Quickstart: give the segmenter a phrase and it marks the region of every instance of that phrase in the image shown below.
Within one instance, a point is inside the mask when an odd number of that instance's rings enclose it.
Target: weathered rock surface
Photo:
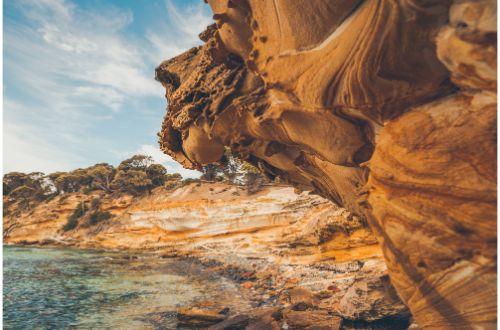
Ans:
[[[293,311],[319,313],[335,312],[335,318],[373,322],[392,316],[410,318],[406,307],[394,294],[388,279],[382,252],[372,232],[356,217],[319,196],[306,193],[296,194],[293,188],[285,186],[267,186],[256,194],[248,195],[243,187],[218,183],[193,184],[168,192],[161,188],[155,190],[151,195],[141,198],[111,196],[99,192],[66,194],[38,204],[30,210],[16,214],[10,212],[4,219],[4,242],[10,244],[45,244],[100,249],[131,251],[131,258],[137,258],[140,252],[148,252],[162,258],[175,256],[192,258],[205,265],[207,273],[217,273],[232,279],[240,285],[245,302],[238,310],[227,311],[229,317],[247,308],[287,308]],[[101,198],[101,210],[111,212],[114,217],[89,227],[81,226],[69,231],[61,230],[68,218],[83,200],[88,203],[96,197]],[[177,311],[168,311],[167,316],[175,315],[182,324],[206,326],[221,320],[227,315],[200,301],[199,305]],[[348,293],[349,299],[342,298]]]
[[[200,328],[205,328],[220,322],[224,320],[224,315],[210,310],[204,310],[197,308],[180,308],[177,312],[177,318],[179,321],[179,325],[184,326],[195,327]]]
[[[234,153],[257,165],[270,176],[279,176],[302,189],[314,191],[344,207],[371,225],[382,247],[391,278],[399,295],[409,306],[419,326],[424,328],[445,329],[494,328],[496,324],[496,105],[496,2],[492,0],[367,1],[347,0],[333,2],[328,0],[298,1],[285,0],[265,1],[208,0],[216,23],[201,36],[206,43],[162,64],[157,68],[156,77],[165,87],[169,105],[160,134],[161,148],[189,169],[220,160],[224,146],[229,146]]]
[[[337,330],[341,329],[342,322],[342,318],[328,314],[326,310],[316,311],[296,311],[288,309],[272,308],[258,309],[248,314],[241,314],[226,320],[207,329],[210,330],[259,330],[263,329],[278,330],[284,329],[295,330]]]

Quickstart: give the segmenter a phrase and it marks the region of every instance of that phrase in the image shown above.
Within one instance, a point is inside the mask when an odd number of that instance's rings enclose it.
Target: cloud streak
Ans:
[[[4,166],[4,172],[15,170],[33,171],[37,170],[52,171],[83,166],[102,161],[116,163],[120,160],[115,156],[137,150],[146,145],[154,148],[152,127],[159,127],[164,106],[163,89],[153,78],[154,68],[161,60],[175,55],[199,43],[196,36],[211,20],[205,5],[184,5],[180,8],[169,1],[159,3],[164,12],[157,13],[157,19],[149,22],[150,26],[135,26],[135,12],[126,6],[114,7],[108,4],[97,7],[85,7],[66,0],[18,0],[4,5]],[[130,143],[130,129],[140,137]],[[177,168],[169,159],[162,158],[169,166]],[[104,154],[108,159],[95,159]],[[128,130],[122,125],[130,125]]]

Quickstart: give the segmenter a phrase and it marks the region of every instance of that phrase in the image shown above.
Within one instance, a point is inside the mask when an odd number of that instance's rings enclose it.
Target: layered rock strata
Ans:
[[[302,309],[306,317],[309,312],[348,322],[366,322],[368,330],[389,318],[399,319],[402,324],[408,323],[410,315],[406,307],[396,295],[388,277],[381,250],[372,232],[355,216],[320,197],[306,193],[296,194],[293,188],[284,186],[271,186],[249,196],[243,187],[219,183],[190,184],[170,192],[158,188],[149,196],[138,198],[105,195],[101,192],[65,194],[21,212],[14,212],[14,203],[4,219],[4,243],[47,245],[126,251],[134,258],[143,253],[151,253],[159,258],[184,257],[203,264],[207,274],[217,273],[230,278],[240,284],[245,301],[240,309],[250,311],[244,306],[247,302],[254,308]],[[113,217],[88,227],[83,221],[73,230],[66,231],[62,229],[73,211],[83,202],[89,204],[96,198],[101,198],[101,211],[111,213]],[[185,306],[206,309],[200,301],[201,306]],[[227,317],[235,316],[233,309]]]
[[[399,295],[410,308],[419,326],[431,329],[493,329],[496,324],[496,2],[489,0],[457,0],[373,1],[345,0],[333,2],[326,0],[302,1],[208,0],[217,22],[200,35],[205,44],[164,62],[156,69],[156,78],[164,85],[169,106],[160,133],[160,147],[187,168],[196,168],[220,160],[225,146],[230,147],[234,153],[259,167],[271,177],[278,176],[302,189],[316,192],[342,206],[369,223],[381,244],[390,275]]]

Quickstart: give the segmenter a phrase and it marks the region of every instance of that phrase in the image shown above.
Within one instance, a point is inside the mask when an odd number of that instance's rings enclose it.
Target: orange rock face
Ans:
[[[249,195],[243,186],[204,182],[187,185],[168,192],[160,186],[146,196],[139,197],[111,195],[96,191],[89,193],[66,193],[51,200],[32,204],[30,209],[23,208],[15,201],[9,204],[3,219],[4,244],[59,246],[128,251],[130,260],[145,252],[146,257],[193,257],[207,266],[206,273],[218,273],[234,280],[245,296],[240,306],[245,311],[249,303],[267,306],[285,306],[306,305],[327,315],[330,310],[337,310],[336,315],[347,321],[382,322],[388,318],[407,323],[409,316],[407,308],[395,294],[387,275],[387,268],[376,239],[365,223],[345,210],[334,205],[324,198],[304,192],[297,194],[292,187],[280,185],[265,186],[258,192]],[[100,210],[110,212],[112,217],[91,225],[87,221],[87,214],[80,218],[75,229],[63,231],[68,218],[81,203],[91,204],[96,197],[101,201]],[[210,302],[199,302],[201,308],[210,307]],[[195,323],[202,315],[192,315]]]
[[[445,329],[494,328],[496,322],[496,2],[489,0],[368,1],[346,0],[332,2],[327,0],[301,1],[284,0],[266,1],[209,1],[216,23],[201,35],[206,43],[160,65],[155,75],[165,88],[169,106],[160,135],[161,148],[189,169],[220,160],[224,146],[229,146],[235,154],[257,165],[271,176],[279,176],[303,189],[315,191],[367,220],[381,243],[392,280],[401,298],[408,304],[419,326],[426,328]]]

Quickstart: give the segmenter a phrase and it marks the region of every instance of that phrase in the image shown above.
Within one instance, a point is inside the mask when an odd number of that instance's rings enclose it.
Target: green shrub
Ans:
[[[78,206],[74,211],[70,217],[69,217],[67,222],[63,227],[63,231],[68,231],[76,228],[78,224],[78,220],[85,214],[87,210],[86,206],[84,202],[80,202]]]
[[[200,179],[188,178],[187,178],[182,181],[182,186],[184,186],[188,185],[192,183],[200,183],[201,181]]]
[[[91,200],[90,209],[95,210],[99,209],[101,202],[99,198],[94,198]]]
[[[165,182],[164,186],[166,190],[173,190],[181,186],[181,181],[168,181],[166,182]]]
[[[57,192],[53,193],[48,195],[46,195],[45,199],[42,200],[46,203],[47,203],[54,199],[58,196],[59,196]]]
[[[111,213],[107,211],[96,211],[92,213],[91,212],[88,222],[89,226],[92,225],[94,225],[104,220],[106,220],[112,217]]]
[[[85,187],[81,190],[83,194],[88,195],[94,191],[95,189],[91,187]]]

